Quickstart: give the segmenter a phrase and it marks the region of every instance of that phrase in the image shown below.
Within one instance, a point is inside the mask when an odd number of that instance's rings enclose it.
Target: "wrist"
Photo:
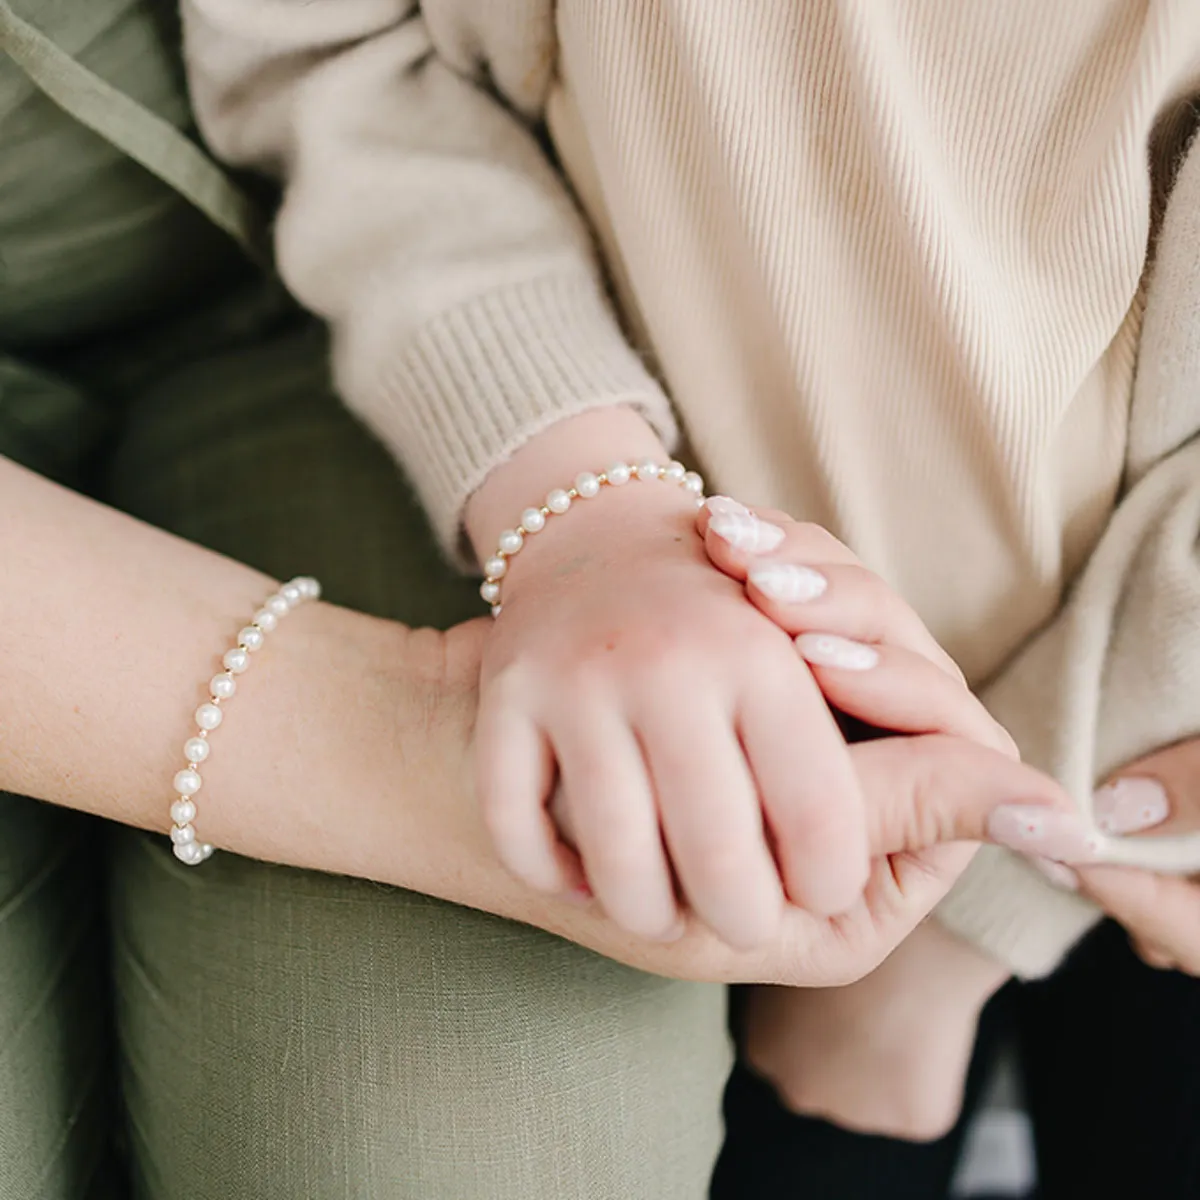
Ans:
[[[467,503],[466,530],[480,563],[494,554],[501,531],[514,527],[525,509],[540,502],[553,488],[568,488],[580,472],[598,473],[614,462],[632,463],[644,458],[666,463],[670,456],[650,425],[631,408],[621,406],[591,411],[556,423],[521,447],[508,461],[495,468]]]

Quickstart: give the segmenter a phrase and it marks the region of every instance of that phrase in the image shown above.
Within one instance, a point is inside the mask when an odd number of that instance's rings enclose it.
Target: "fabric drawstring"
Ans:
[[[8,55],[38,89],[65,112],[116,147],[177,192],[235,240],[255,263],[268,267],[270,257],[264,224],[255,204],[205,152],[176,127],[88,70],[41,32],[16,14],[7,0],[0,0],[0,52]]]

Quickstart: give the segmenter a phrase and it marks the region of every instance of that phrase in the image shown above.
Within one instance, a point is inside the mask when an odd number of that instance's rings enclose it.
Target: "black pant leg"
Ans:
[[[919,1143],[853,1133],[826,1121],[789,1112],[779,1101],[772,1087],[739,1061],[727,1086],[724,1102],[726,1138],[713,1178],[710,1200],[945,1200],[960,1156],[969,1120],[977,1107],[995,1052],[1011,1027],[1012,988],[1004,988],[983,1013],[969,1077],[963,1115],[950,1133],[935,1142]]]
[[[1200,1197],[1200,980],[1149,968],[1134,954],[1122,929],[1108,922],[1088,938],[1052,978],[1023,988],[1015,1006],[1029,1099],[1036,1132],[1042,1200],[1195,1200]]]

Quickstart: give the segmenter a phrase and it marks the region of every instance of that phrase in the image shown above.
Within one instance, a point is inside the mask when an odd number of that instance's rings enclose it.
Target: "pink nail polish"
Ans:
[[[988,823],[988,836],[993,842],[1028,855],[1048,858],[1063,862],[1092,862],[1097,860],[1100,838],[1079,815],[1039,806],[1015,804],[1000,806],[991,813]]]
[[[761,520],[750,513],[723,512],[715,515],[710,519],[708,529],[735,549],[753,554],[770,553],[784,541],[785,533],[780,527]]]
[[[1163,822],[1169,816],[1170,806],[1166,791],[1158,781],[1144,777],[1125,777],[1097,789],[1093,797],[1093,817],[1096,827],[1105,834],[1116,835],[1133,833],[1151,828]]]
[[[726,514],[747,515],[751,511],[745,506],[730,497],[722,495],[709,497],[706,501],[706,506],[712,515]]]
[[[784,563],[767,563],[750,571],[748,575],[749,581],[767,597],[780,603],[795,604],[810,602],[824,594],[828,586],[827,578],[819,572],[804,565]]]
[[[815,665],[855,671],[869,670],[879,663],[879,653],[874,647],[832,634],[806,633],[798,636],[795,640],[796,647],[805,661]]]

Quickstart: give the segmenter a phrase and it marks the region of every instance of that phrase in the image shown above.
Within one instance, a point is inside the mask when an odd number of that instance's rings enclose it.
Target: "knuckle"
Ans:
[[[580,850],[589,875],[613,885],[620,884],[627,886],[645,879],[656,863],[653,848],[647,842],[640,827],[636,822],[618,820],[606,823],[602,836],[593,836],[580,846]]]
[[[853,797],[847,792],[824,793],[820,798],[800,797],[771,810],[771,824],[777,840],[791,847],[801,847],[807,851],[829,851],[848,841],[856,824]]]
[[[708,893],[739,893],[748,874],[754,868],[755,858],[752,847],[737,840],[706,831],[703,835],[693,836],[687,848],[690,883],[696,890]]]

